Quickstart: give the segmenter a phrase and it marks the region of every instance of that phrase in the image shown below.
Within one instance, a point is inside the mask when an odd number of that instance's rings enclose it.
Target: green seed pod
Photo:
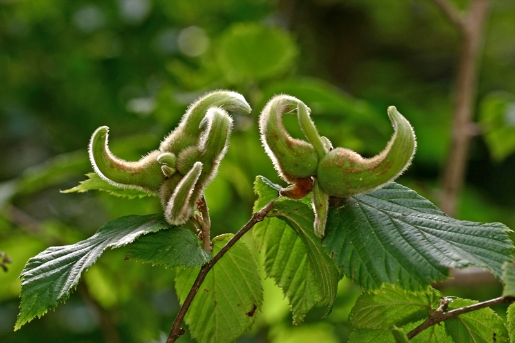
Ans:
[[[202,162],[196,162],[193,167],[182,179],[175,188],[165,207],[165,217],[168,223],[172,225],[180,225],[185,223],[190,217],[192,215],[195,208],[195,203],[197,199],[193,199],[194,190],[202,171]],[[193,207],[191,204],[193,201]]]
[[[409,122],[398,112],[394,106],[390,106],[387,110],[395,132],[385,149],[375,157],[369,158],[364,158],[352,150],[341,148],[336,148],[327,153],[318,165],[317,178],[321,189],[330,196],[345,197],[372,191],[392,181],[400,175],[409,165],[415,152],[416,146],[415,134]]]
[[[219,107],[227,111],[232,111],[247,114],[251,112],[250,106],[242,95],[238,93],[230,91],[214,91],[203,96],[190,106],[186,112],[177,128],[168,135],[161,143],[160,148],[160,152],[178,152],[190,146],[196,145],[200,136],[199,127],[209,108],[214,107]]]
[[[108,145],[108,132],[109,128],[106,126],[101,126],[93,133],[88,149],[91,162],[95,172],[104,180],[115,186],[123,188],[133,188],[142,189],[150,192],[157,193],[164,178],[160,165],[157,159],[159,151],[153,151],[136,162],[129,162],[116,157],[110,151]]]
[[[218,166],[227,149],[228,142],[232,127],[232,118],[223,109],[214,107],[208,110],[203,121],[199,125],[198,129],[201,133],[197,145],[188,147],[180,152],[176,160],[176,164],[177,172],[168,180],[162,186],[160,194],[163,205],[165,209],[166,217],[170,224],[175,225],[181,224],[189,218],[195,209],[196,203],[202,194],[205,188],[212,180],[217,172]],[[161,160],[167,160],[172,163],[174,158],[170,158],[169,153],[163,153]],[[184,189],[187,187],[191,187],[187,193]],[[199,166],[201,171],[196,174]]]
[[[226,153],[232,128],[232,118],[223,110],[219,108],[210,108],[207,113],[205,119],[201,122],[200,127],[202,130],[198,145],[190,147],[182,151],[178,157],[177,168],[180,173],[184,173],[192,165],[197,161],[202,162],[203,167],[192,197],[192,206],[194,206],[196,201],[202,194],[204,190],[216,175],[220,161]]]
[[[316,175],[317,167],[319,158],[313,145],[303,140],[292,138],[286,130],[282,122],[282,115],[299,108],[301,101],[291,96],[285,95],[278,95],[271,99],[262,111],[260,118],[260,125],[261,139],[267,153],[271,159],[276,169],[284,180],[290,183],[295,183],[300,179],[305,179],[310,177]],[[309,110],[305,106],[301,109],[306,112]]]
[[[315,219],[314,226],[316,235],[321,238],[324,236],[328,213],[329,207],[329,196],[324,192],[322,190],[319,185],[318,180],[315,180],[313,189],[312,198],[312,204],[315,215]]]

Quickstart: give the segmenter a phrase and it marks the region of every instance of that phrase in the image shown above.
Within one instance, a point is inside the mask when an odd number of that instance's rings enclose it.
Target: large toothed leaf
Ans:
[[[263,293],[257,265],[251,252],[243,242],[239,241],[224,255],[207,275],[185,316],[185,321],[188,325],[191,336],[201,343],[233,342],[250,328],[254,322],[256,313],[261,309]],[[192,268],[184,269],[178,268],[176,278],[176,291],[182,304],[199,272],[199,268]],[[233,235],[227,234],[213,238],[213,254],[217,253]]]
[[[73,288],[77,285],[83,271],[87,270],[107,248],[117,248],[132,242],[138,237],[145,234],[158,231],[169,227],[161,214],[141,216],[128,216],[116,219],[104,225],[91,237],[72,245],[51,247],[42,252],[29,260],[21,274],[22,283],[20,313],[15,326],[15,330],[36,317],[42,317],[48,310],[56,307],[58,303],[66,300]]]
[[[420,289],[428,285],[433,281],[445,279],[448,275],[448,267],[461,268],[472,266],[488,269],[497,277],[501,278],[503,262],[510,260],[513,246],[508,236],[509,229],[501,223],[478,223],[458,220],[448,217],[427,200],[408,188],[395,183],[391,183],[385,187],[368,194],[342,199],[338,207],[330,209],[324,243],[327,249],[334,257],[344,274],[366,289],[378,288],[382,283],[393,283],[409,289]]]
[[[311,208],[301,201],[295,201],[283,198],[276,201],[273,209],[265,220],[254,227],[253,231],[260,249],[265,255],[265,269],[268,276],[272,277],[283,290],[291,305],[294,322],[301,322],[307,312],[317,305],[323,305],[330,311],[336,294],[338,278],[338,272],[334,262],[326,253],[318,237],[314,234],[313,227],[314,217]],[[254,209],[258,210],[271,200],[277,197],[279,186],[273,184],[264,178],[258,176],[255,183],[255,189],[259,196]]]
[[[131,245],[126,258],[133,259],[140,262],[156,265],[162,265],[166,267],[177,267],[179,266],[192,267],[200,266],[210,261],[212,257],[210,253],[202,249],[202,241],[191,231],[182,227],[174,227],[171,229],[157,232],[146,235],[140,238]]]
[[[152,193],[137,189],[122,188],[114,186],[101,178],[95,173],[89,173],[85,175],[89,178],[80,182],[79,185],[67,190],[61,191],[63,193],[70,193],[77,192],[81,193],[86,192],[92,190],[96,190],[108,192],[109,194],[121,197],[134,198],[141,198],[151,196],[156,196]]]

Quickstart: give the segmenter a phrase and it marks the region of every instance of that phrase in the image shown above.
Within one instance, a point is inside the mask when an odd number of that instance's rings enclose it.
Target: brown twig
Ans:
[[[179,337],[185,333],[184,329],[180,327],[182,321],[194,298],[208,273],[214,266],[237,241],[257,223],[263,220],[272,209],[275,199],[271,201],[259,211],[254,213],[249,221],[227,242],[213,258],[210,262],[202,266],[190,290],[175,319],[166,343],[174,343]]]
[[[458,28],[462,37],[462,44],[456,81],[455,100],[455,107],[453,117],[451,146],[443,177],[443,192],[441,202],[441,207],[444,212],[451,216],[455,214],[458,194],[462,188],[470,140],[473,134],[472,114],[474,109],[477,76],[479,67],[479,56],[483,33],[489,5],[489,0],[472,0],[465,17],[461,16],[457,9],[447,0],[433,0],[452,24]]]
[[[440,9],[443,13],[449,20],[449,21],[459,29],[461,30],[462,26],[464,25],[463,18],[460,13],[458,9],[451,3],[446,0],[433,0],[433,1]]]
[[[515,297],[508,296],[506,297],[500,297],[489,300],[475,304],[456,309],[446,312],[445,311],[451,299],[447,298],[443,298],[440,302],[439,308],[432,313],[428,319],[407,334],[408,339],[411,339],[426,329],[441,322],[458,316],[463,314],[484,308],[499,304],[508,303],[515,301]]]
[[[201,229],[202,233],[203,249],[210,252],[212,251],[210,232],[211,225],[208,207],[204,195],[202,195],[197,204],[197,206],[202,216],[202,224]]]

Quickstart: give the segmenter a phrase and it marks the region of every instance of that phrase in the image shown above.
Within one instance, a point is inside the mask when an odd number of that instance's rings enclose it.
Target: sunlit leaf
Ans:
[[[146,235],[140,238],[131,245],[127,255],[127,259],[133,259],[140,262],[156,265],[163,265],[167,267],[177,267],[179,266],[192,267],[200,266],[208,262],[212,257],[210,253],[202,249],[202,241],[191,231],[182,227],[174,227],[169,230],[164,230]]]
[[[503,262],[511,260],[513,245],[507,234],[511,231],[501,223],[478,223],[458,220],[448,217],[427,200],[408,188],[395,183],[391,183],[385,187],[371,193],[342,199],[337,207],[330,210],[324,243],[330,254],[334,256],[343,273],[366,289],[378,288],[383,283],[393,283],[409,289],[420,289],[428,285],[433,281],[445,279],[449,275],[448,267],[461,268],[472,266],[489,269],[496,277],[501,277]]]
[[[91,237],[72,245],[51,247],[42,252],[29,260],[21,274],[22,283],[20,313],[15,326],[15,330],[36,317],[40,317],[48,311],[67,299],[71,291],[78,283],[82,273],[90,267],[107,248],[117,248],[131,243],[138,237],[145,234],[169,228],[161,213],[143,216],[129,216],[116,219],[104,225]]]
[[[192,337],[200,343],[219,342],[233,342],[250,328],[254,322],[256,314],[260,311],[263,297],[263,292],[257,265],[250,250],[243,242],[239,241],[219,260],[207,275],[186,314],[185,319]],[[199,268],[190,268],[186,269],[178,268],[176,278],[176,289],[181,303],[183,303],[199,272]],[[217,253],[227,242],[233,234],[224,234],[213,239],[213,254]]]
[[[89,173],[85,175],[89,178],[81,182],[78,186],[62,191],[62,193],[70,193],[77,192],[81,193],[86,192],[91,190],[95,190],[104,191],[112,195],[121,197],[134,198],[141,198],[151,196],[155,196],[154,194],[141,190],[129,188],[122,188],[114,186],[106,181],[102,179],[95,173]]]
[[[328,256],[321,244],[319,238],[315,236],[313,229],[314,216],[310,207],[303,202],[286,199],[279,199],[274,204],[274,209],[270,212],[269,217],[254,227],[253,231],[260,249],[265,255],[265,269],[268,276],[272,277],[283,290],[291,305],[294,321],[298,322],[302,321],[306,313],[317,305],[324,305],[329,311],[335,299],[338,279],[338,272],[333,260]],[[254,209],[258,210],[269,201],[277,197],[278,186],[262,177],[257,177],[255,184],[255,189],[259,196]]]

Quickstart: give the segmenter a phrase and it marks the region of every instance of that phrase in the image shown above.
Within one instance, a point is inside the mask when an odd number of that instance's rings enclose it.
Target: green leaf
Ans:
[[[511,262],[505,262],[503,266],[503,272],[502,279],[504,283],[503,293],[503,297],[509,296],[514,297],[515,297],[515,267],[513,263]]]
[[[448,277],[448,267],[461,268],[472,266],[489,269],[496,277],[501,277],[503,262],[511,260],[513,245],[507,234],[512,231],[501,223],[478,223],[453,219],[447,216],[427,200],[408,188],[395,183],[391,183],[381,189],[368,194],[341,199],[339,206],[330,209],[324,243],[329,252],[335,259],[344,274],[366,289],[376,289],[383,283],[393,283],[409,289],[421,289],[436,280],[441,280]]]
[[[63,193],[70,193],[77,192],[81,193],[93,190],[105,191],[112,195],[121,197],[134,198],[141,198],[151,196],[156,196],[152,193],[146,192],[142,190],[125,188],[121,188],[113,185],[102,179],[95,173],[89,173],[85,175],[89,178],[83,181],[77,186],[67,190],[61,191]]]
[[[505,92],[493,92],[484,97],[480,105],[480,124],[483,128],[485,132],[484,137],[493,159],[499,162],[503,160],[515,151],[515,95]]]
[[[263,294],[261,282],[257,265],[251,252],[243,242],[238,241],[218,262],[208,274],[195,297],[185,317],[185,321],[190,329],[191,336],[201,343],[216,342],[233,342],[250,328],[254,322],[256,312],[261,309]],[[178,269],[175,281],[177,293],[182,304],[191,288],[201,268]],[[227,234],[213,238],[213,254],[217,253],[233,235]]]
[[[507,312],[507,328],[509,335],[510,342],[515,342],[515,308],[514,304],[512,304],[508,307]]]
[[[433,308],[437,308],[441,294],[432,288],[422,292],[409,292],[397,286],[388,284],[384,284],[380,289],[362,294],[357,300],[351,312],[350,319],[351,324],[358,328],[377,330],[382,329],[389,330],[395,325],[400,327],[408,323],[415,322],[428,317],[431,313]]]
[[[179,266],[192,267],[200,266],[210,261],[212,257],[210,253],[202,249],[202,241],[191,231],[182,227],[174,227],[173,229],[160,231],[143,236],[133,243],[131,245],[127,255],[127,259],[133,259],[137,261],[154,265],[163,265],[166,267],[177,267]]]
[[[291,67],[297,52],[296,46],[288,33],[278,28],[266,27],[262,25],[253,23],[246,23],[233,25],[229,30],[224,33],[216,49],[218,63],[224,74],[228,79],[233,81],[252,80],[258,80],[268,78],[277,75],[286,71]]]
[[[463,314],[445,321],[445,328],[447,333],[455,342],[464,343],[472,342],[477,343],[482,342],[486,343],[495,342],[508,342],[508,333],[502,319],[490,308],[484,308],[479,310],[474,311]],[[477,301],[462,299],[457,299],[449,304],[448,310],[451,310],[471,305],[477,303]]]
[[[278,286],[282,288],[292,308],[294,322],[301,322],[307,312],[317,305],[324,305],[329,312],[335,299],[338,280],[338,272],[333,260],[328,256],[320,242],[319,238],[315,236],[313,229],[314,216],[310,207],[302,202],[282,198],[274,202],[274,208],[263,222],[257,224],[253,230],[259,249],[265,253],[265,270],[268,276],[274,279]],[[272,200],[277,197],[280,187],[261,177],[256,177],[255,189],[259,197],[255,206],[256,211]]]
[[[51,247],[42,252],[29,260],[21,274],[22,283],[20,313],[15,326],[15,330],[36,317],[40,317],[48,311],[67,299],[71,291],[78,283],[82,273],[93,264],[106,248],[117,248],[132,242],[138,237],[145,234],[169,228],[161,213],[143,216],[128,216],[116,219],[104,225],[91,237],[72,245]]]

